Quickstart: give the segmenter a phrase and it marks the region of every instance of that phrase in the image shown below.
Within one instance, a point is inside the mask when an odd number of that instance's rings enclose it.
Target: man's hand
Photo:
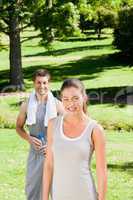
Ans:
[[[30,136],[30,144],[32,144],[35,150],[40,151],[40,153],[44,154],[45,155],[46,154],[46,150],[47,146],[46,144],[44,145],[42,145],[42,141],[33,136]]]
[[[40,140],[33,136],[30,136],[30,144],[34,146],[33,147],[36,149],[34,150],[40,150],[42,148],[42,144],[41,140]]]
[[[41,153],[45,155],[46,155],[47,145],[46,144],[42,146],[40,150]]]

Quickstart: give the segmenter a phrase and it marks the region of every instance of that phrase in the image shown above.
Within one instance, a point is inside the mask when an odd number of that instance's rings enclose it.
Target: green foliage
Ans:
[[[47,8],[43,5],[42,7],[37,10],[36,11],[33,15],[31,21],[31,22],[35,27],[36,31],[38,29],[40,29],[41,33],[42,40],[41,41],[42,44],[49,43],[53,40],[53,38],[51,34],[50,33],[51,27],[52,29],[53,21],[53,8],[49,9]]]
[[[96,10],[94,23],[102,29],[108,27],[112,28],[112,26],[113,28],[116,22],[117,17],[116,13],[112,10],[104,7],[102,6],[96,9]]]
[[[0,128],[7,128],[14,129],[16,125],[14,120],[12,120],[8,121],[10,120],[5,117],[1,116],[0,117]]]
[[[122,8],[126,6],[132,6],[133,4],[133,0],[120,0],[120,7]]]
[[[105,129],[110,130],[115,130],[132,131],[133,129],[133,115],[131,109],[132,111],[132,106],[126,105],[128,106],[122,107],[118,106],[120,105],[102,104],[98,104],[100,105],[89,105],[88,110],[88,111],[93,118],[100,122]],[[101,114],[102,112],[102,116]]]
[[[88,0],[88,3],[92,5],[92,6],[96,8],[100,6],[104,6],[103,5],[106,7],[110,7],[112,4],[112,0],[105,0],[107,1],[103,0]]]
[[[73,3],[69,2],[70,3],[65,3],[65,4],[58,8],[54,16],[54,19],[55,29],[57,29],[56,34],[59,38],[71,36],[78,36],[80,35],[79,22],[79,13],[76,7]],[[63,19],[65,20],[62,20]]]
[[[127,56],[133,56],[133,7],[125,7],[125,8],[119,11],[118,20],[118,22],[114,30],[114,40],[113,44],[119,49]]]
[[[52,42],[55,37],[59,37],[57,38],[60,39],[70,36],[75,36],[80,34],[79,23],[79,15],[78,11],[73,3],[69,2],[59,6],[53,5],[55,6],[51,8],[47,8],[47,7],[43,5],[41,8],[42,9],[37,10],[32,18],[32,22],[36,28],[36,29],[40,29],[42,38],[41,44],[45,45],[46,46]]]
[[[89,4],[87,4],[86,0],[83,0],[79,1],[78,7],[80,15],[80,28],[82,29],[82,33],[84,29],[89,29],[91,26],[93,21],[94,15],[94,11],[93,7]]]
[[[2,32],[8,35],[9,35],[10,27],[10,19],[12,14],[12,17],[18,17],[19,25],[22,26],[23,24],[27,24],[30,25],[30,19],[29,21],[31,14],[29,11],[30,10],[28,6],[27,7],[27,2],[26,0],[22,1],[10,0],[2,0],[2,3],[0,5],[0,14],[1,12],[0,19],[0,32]]]
[[[119,9],[123,7],[124,6],[131,6],[133,4],[133,0],[105,0],[107,1],[103,0],[87,0],[88,3],[92,5],[92,6],[96,8],[96,7],[103,6],[107,8]]]
[[[117,20],[117,11],[116,6],[117,8],[116,2],[111,0],[107,0],[106,2],[102,0],[98,1],[96,0],[94,1],[80,0],[78,4],[78,8],[80,12],[80,26],[82,30],[87,29],[93,28],[96,30],[100,38],[101,33],[101,29],[108,27],[110,28],[114,27],[115,24]]]
[[[79,8],[80,14],[81,15],[83,15],[86,21],[87,20],[92,20],[93,16],[94,16],[94,12],[92,6],[90,4],[86,5],[84,4],[80,4]]]

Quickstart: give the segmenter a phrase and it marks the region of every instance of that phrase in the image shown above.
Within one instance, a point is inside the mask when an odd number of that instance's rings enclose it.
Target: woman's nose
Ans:
[[[68,104],[69,102],[69,105],[74,105],[74,101],[73,100],[69,100]]]

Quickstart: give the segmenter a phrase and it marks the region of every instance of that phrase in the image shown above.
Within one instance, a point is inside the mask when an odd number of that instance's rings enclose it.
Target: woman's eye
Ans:
[[[80,98],[77,97],[74,97],[73,100],[76,101]]]
[[[63,99],[63,101],[68,101],[68,99]]]

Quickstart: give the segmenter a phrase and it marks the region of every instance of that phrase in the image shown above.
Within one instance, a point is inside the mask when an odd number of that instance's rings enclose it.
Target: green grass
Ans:
[[[93,117],[97,119],[105,128],[110,129],[124,129],[129,131],[133,127],[132,106],[120,107],[114,104],[114,96],[125,86],[133,86],[133,67],[123,63],[116,59],[111,55],[117,52],[112,45],[112,31],[108,29],[104,30],[104,33],[101,40],[98,40],[96,35],[89,31],[84,38],[70,38],[66,41],[55,41],[53,48],[52,55],[44,48],[39,46],[40,39],[38,30],[36,33],[33,29],[28,29],[22,33],[22,53],[23,69],[26,86],[27,91],[30,91],[33,87],[31,79],[33,72],[37,69],[41,67],[45,67],[49,69],[53,76],[51,87],[54,90],[59,90],[63,79],[70,77],[76,77],[81,79],[84,83],[86,87],[88,94],[90,91],[98,92],[99,89],[107,93],[107,97],[112,95],[112,99],[111,104],[103,104],[98,101],[99,105],[92,105],[88,108]],[[15,123],[16,117],[19,107],[18,105],[22,98],[22,94],[18,94],[13,97],[4,97],[0,98],[0,107],[1,111],[0,116],[0,127],[15,128]],[[9,71],[8,60],[8,51],[0,51],[0,58],[1,61],[0,66],[0,85],[1,87],[6,85],[8,78]],[[8,44],[7,39],[3,35],[3,43]]]
[[[132,105],[126,105],[121,107],[121,105],[109,104],[95,104],[97,105],[90,104],[88,107],[88,112],[92,118],[96,119],[98,122],[102,124],[105,129],[115,130],[119,130],[128,131],[133,130],[133,118]],[[17,115],[19,111],[20,105],[21,100],[27,97],[21,94],[19,94],[15,96],[0,97],[0,111],[1,109],[0,118],[0,128],[15,128],[15,124]]]
[[[0,175],[1,179],[0,184],[0,199],[5,200],[11,199],[14,200],[24,200],[24,183],[25,165],[28,147],[27,144],[20,139],[18,137],[15,132],[15,130],[8,130],[2,129],[0,132],[1,137],[0,154],[0,161],[1,159],[0,168]]]
[[[133,109],[132,105],[128,105],[110,104],[94,104],[96,105],[90,104],[88,107],[88,113],[91,117],[95,119],[100,123],[102,124],[105,129],[115,130],[119,130],[128,131],[133,130]],[[17,117],[19,110],[20,106],[20,102],[25,98],[26,98],[26,94],[19,94],[15,96],[0,97],[0,128],[15,128],[16,117]]]
[[[133,181],[132,173],[133,175],[133,147],[132,149],[133,140],[132,133],[127,131],[125,135],[121,132],[108,131],[106,132],[107,144],[107,151],[108,173],[108,187],[107,200],[133,200],[133,191],[132,189]],[[1,144],[0,147],[0,161],[1,159],[0,168],[0,175],[1,179],[0,184],[0,199],[5,200],[18,200],[25,200],[24,190],[26,162],[28,150],[28,144],[19,138],[15,132],[15,130],[4,129],[0,129]],[[93,168],[93,173],[95,177],[95,161],[94,159],[92,164]]]
[[[100,104],[98,105],[92,105],[88,107],[88,111],[89,111],[91,116],[103,125],[104,128],[110,130],[118,130],[129,131],[132,129],[133,131],[133,108],[131,104],[131,106],[127,105],[123,107],[119,106],[120,105],[106,104]]]
[[[132,175],[133,173],[133,157],[132,159],[133,150],[132,146],[133,142],[132,134],[128,132],[127,134],[122,134],[124,133],[119,132],[116,134],[113,133],[113,132],[109,132],[111,133],[107,135],[107,142],[108,140],[107,147],[107,152],[108,172],[108,182],[109,180],[108,188],[108,192],[107,199],[110,200],[115,200],[113,199],[121,200],[125,200],[125,199],[129,200],[133,199],[132,183],[133,181]]]
[[[109,30],[105,30],[101,40],[97,40],[97,35],[90,33],[86,34],[86,38],[69,38],[68,41],[56,41],[53,46],[52,56],[45,48],[39,46],[38,43],[40,40],[39,36],[39,32],[36,32],[30,29],[23,32],[22,37],[22,55],[23,69],[26,86],[29,91],[32,85],[31,78],[34,71],[39,68],[48,68],[53,76],[52,89],[59,89],[62,80],[69,77],[75,77],[80,78],[84,82],[87,89],[90,88],[116,87],[133,85],[133,81],[132,77],[133,71],[133,67],[128,65],[129,64],[124,64],[117,59],[113,59],[111,55],[117,52],[112,45],[112,32]],[[8,51],[0,51],[0,58],[1,62],[0,67],[0,83],[1,87],[6,84],[8,80],[9,68],[8,55]]]
[[[26,91],[30,91],[32,88],[32,83],[31,79],[34,71],[39,68],[47,68],[51,73],[53,77],[51,85],[53,90],[58,90],[60,87],[62,82],[65,78],[72,77],[80,78],[84,83],[88,92],[93,91],[98,92],[99,88],[103,91],[107,91],[107,95],[117,94],[124,86],[133,86],[133,66],[123,63],[112,54],[117,53],[117,52],[112,45],[112,34],[111,30],[105,30],[101,40],[97,40],[97,36],[93,33],[89,33],[83,38],[70,38],[66,41],[55,41],[53,48],[52,55],[44,48],[39,46],[39,32],[29,29],[22,33],[22,57],[24,78],[26,86]],[[108,173],[108,181],[109,179],[107,199],[110,200],[133,200],[133,189],[132,191],[133,180],[132,176],[133,172],[133,158],[132,160],[133,150],[132,146],[133,140],[132,134],[133,126],[133,114],[131,105],[115,105],[112,99],[112,104],[106,104],[102,102],[94,105],[89,105],[88,110],[91,116],[97,120],[107,129],[107,147]],[[0,129],[1,144],[0,147],[0,180],[0,199],[5,200],[24,200],[24,181],[26,161],[28,149],[28,145],[17,136],[14,129],[16,118],[19,108],[19,102],[26,96],[19,93],[14,96],[0,97],[0,128],[11,128],[9,129]],[[2,41],[6,46],[7,50],[0,51],[0,88],[5,87],[8,82],[9,69],[8,50],[8,38],[2,35]],[[93,173],[95,170],[95,161],[93,161]],[[108,131],[115,129],[118,131]]]
[[[15,128],[16,119],[19,109],[19,101],[21,100],[20,96],[16,96],[14,97],[8,96],[10,97],[0,97],[0,112],[1,110],[0,115],[0,127],[3,128]]]

